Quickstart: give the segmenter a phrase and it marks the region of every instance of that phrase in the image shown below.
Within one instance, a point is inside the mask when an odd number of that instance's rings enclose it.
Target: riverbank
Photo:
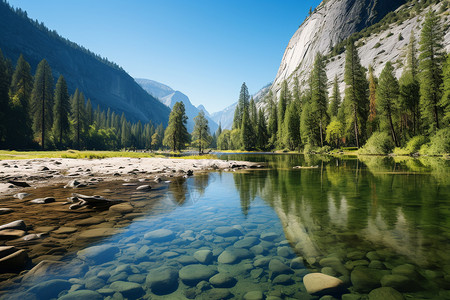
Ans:
[[[147,157],[140,158],[120,157],[112,157],[103,159],[81,159],[59,158],[21,159],[19,160],[4,160],[0,161],[0,197],[17,193],[28,186],[33,187],[38,187],[61,183],[66,183],[75,179],[83,181],[88,180],[93,182],[93,178],[101,177],[101,181],[108,181],[120,179],[127,180],[138,177],[153,180],[157,177],[171,177],[182,176],[200,171],[215,170],[234,170],[244,168],[256,167],[258,164],[248,162],[234,161],[225,161],[217,159],[182,159]]]

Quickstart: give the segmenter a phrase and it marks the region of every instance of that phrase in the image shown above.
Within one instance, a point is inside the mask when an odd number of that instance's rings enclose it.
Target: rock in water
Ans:
[[[26,231],[26,226],[24,221],[22,220],[18,220],[0,226],[0,230],[9,229],[16,229]]]
[[[333,292],[333,290],[339,289],[343,285],[343,281],[335,277],[334,277],[320,273],[311,273],[304,276],[303,281],[308,293],[313,294],[318,294],[322,292]]]
[[[151,186],[149,185],[143,185],[139,186],[135,189],[138,191],[143,191],[141,192],[149,191],[151,190]]]
[[[370,300],[403,300],[404,298],[402,294],[393,288],[389,287],[381,287],[383,288],[378,288],[371,291],[368,296]]]
[[[31,194],[25,193],[18,193],[14,195],[14,198],[20,199],[21,200],[30,195]]]
[[[55,198],[51,197],[46,197],[44,198],[38,198],[30,201],[31,203],[38,204],[45,204],[55,202]]]
[[[173,240],[175,236],[174,232],[170,230],[166,229],[158,229],[147,233],[144,235],[144,239],[150,240],[153,242],[167,242]]]
[[[381,287],[380,281],[383,275],[387,274],[381,270],[374,269],[370,269],[365,267],[359,267],[361,268],[354,269],[351,274],[351,281],[356,291],[361,292],[369,292],[376,288]]]
[[[18,251],[15,247],[9,246],[4,247],[0,247],[0,273],[11,272],[19,271],[24,269],[28,260],[28,256],[26,251],[22,249]]]
[[[202,280],[207,281],[214,275],[218,272],[212,268],[211,267],[199,264],[194,264],[192,265],[188,265],[182,268],[179,272],[179,276],[182,281],[186,284],[192,286],[194,286]]]
[[[96,300],[101,300],[105,298],[99,293],[95,291],[89,290],[76,290],[78,291],[71,292],[57,299],[60,300],[79,300],[83,299]]]
[[[69,290],[71,286],[71,284],[69,281],[60,279],[52,279],[54,280],[45,281],[38,284],[29,289],[27,292],[31,293],[36,295],[38,299],[48,299],[57,298],[59,293],[65,290]]]
[[[213,255],[211,251],[209,250],[199,250],[194,253],[194,258],[199,262],[203,264],[209,264],[211,263],[213,259]]]
[[[236,283],[236,279],[232,277],[222,273],[218,273],[210,278],[209,281],[214,287],[219,288],[229,288],[233,287]]]
[[[94,261],[98,263],[105,262],[112,260],[114,258],[115,254],[119,252],[119,248],[115,246],[109,245],[100,245],[98,246],[94,246],[86,248],[77,252],[78,257],[84,260],[90,260]]]
[[[242,235],[241,231],[233,227],[218,227],[213,231],[218,235],[224,237],[238,236]]]
[[[144,291],[141,286],[142,285],[133,282],[119,281],[114,281],[110,286],[111,289],[115,291],[119,292],[125,297],[129,299],[137,299],[141,297],[144,293]]]
[[[150,270],[150,271],[146,278],[146,283],[155,294],[160,295],[170,294],[178,288],[178,272],[175,268],[171,267],[161,267],[159,268]]]

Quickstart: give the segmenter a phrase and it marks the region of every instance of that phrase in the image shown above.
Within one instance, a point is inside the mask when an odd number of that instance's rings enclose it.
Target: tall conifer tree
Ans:
[[[176,102],[169,116],[169,122],[168,126],[165,131],[164,136],[163,145],[170,147],[174,151],[180,151],[185,148],[185,144],[189,141],[189,134],[186,129],[187,117],[185,111],[185,107],[183,102]]]
[[[325,64],[323,60],[323,57],[319,52],[316,56],[310,80],[311,84],[310,91],[311,89],[311,105],[312,113],[314,114],[317,126],[319,127],[319,138],[321,147],[323,147],[325,129],[329,118],[327,114],[328,93],[327,84],[328,81],[325,68]]]
[[[33,121],[33,128],[36,135],[40,136],[40,138],[42,149],[45,149],[45,143],[48,133],[51,129],[52,123],[53,90],[53,78],[51,68],[44,58],[38,65],[35,76],[31,98]]]
[[[76,89],[75,93],[72,98],[71,109],[71,118],[73,127],[73,131],[74,143],[79,150],[81,147],[82,136],[85,122],[85,106],[84,108],[85,99],[83,93]]]
[[[63,142],[70,129],[69,115],[70,113],[70,99],[66,82],[63,76],[61,74],[56,85],[55,91],[53,113],[53,125],[52,129],[54,138],[57,142],[59,148],[62,149]]]
[[[202,154],[204,149],[209,145],[211,141],[211,137],[209,132],[209,128],[208,121],[205,116],[205,114],[202,109],[194,119],[195,124],[193,129],[192,136],[193,144],[197,146],[200,155],[201,154]]]

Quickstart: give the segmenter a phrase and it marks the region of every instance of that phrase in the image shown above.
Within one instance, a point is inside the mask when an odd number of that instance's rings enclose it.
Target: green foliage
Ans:
[[[441,129],[436,132],[436,134],[430,137],[430,143],[428,144],[424,144],[421,148],[419,152],[420,154],[427,155],[449,155],[450,153],[450,128],[446,127],[448,128]]]
[[[367,140],[366,144],[360,149],[359,153],[362,154],[371,154],[382,155],[391,153],[394,147],[394,145],[391,138],[388,133],[384,132],[374,132],[371,137]]]
[[[7,137],[7,131],[9,126],[8,121],[9,107],[8,103],[9,101],[8,92],[11,80],[10,74],[7,60],[3,56],[3,54],[0,49],[0,146],[6,143]]]
[[[230,135],[231,131],[229,130],[223,130],[217,139],[217,148],[221,150],[230,150],[231,148],[231,144]]]
[[[85,99],[83,93],[76,89],[75,93],[71,100],[71,118],[72,130],[73,142],[76,148],[80,149],[82,145],[82,141],[85,128]]]
[[[268,149],[268,144],[269,136],[265,118],[264,111],[263,109],[259,109],[258,114],[258,119],[256,131],[256,147],[261,150],[264,150]]]
[[[203,151],[211,142],[211,137],[209,131],[208,121],[205,117],[203,110],[201,110],[198,115],[194,118],[195,123],[192,135],[192,143],[198,147],[199,153],[203,153]]]
[[[445,67],[444,65],[443,77],[442,94],[443,92],[442,98],[439,104],[445,113],[443,121],[446,126],[449,126],[450,120],[450,54],[448,54],[447,57]]]
[[[241,128],[240,127],[242,123],[242,122],[244,111],[244,110],[248,109],[250,96],[246,85],[244,81],[241,87],[239,97],[238,104],[235,110],[235,113],[233,121],[233,129]]]
[[[323,58],[322,54],[317,54],[314,63],[313,69],[311,75],[310,81],[311,101],[311,112],[315,117],[311,119],[315,124],[313,125],[319,128],[319,137],[313,138],[320,141],[320,146],[323,147],[324,136],[324,132],[329,118],[327,112],[328,94],[327,83],[328,81],[326,73],[326,67]]]
[[[283,143],[288,149],[292,151],[300,147],[300,123],[298,110],[296,102],[291,102],[288,106],[286,112],[284,122],[284,139]]]
[[[395,148],[394,150],[394,154],[399,155],[411,155],[419,152],[420,148],[429,141],[428,140],[425,136],[423,136],[419,135],[412,138],[408,141],[407,145],[403,148]]]
[[[241,129],[241,139],[243,148],[248,151],[249,150],[254,150],[256,142],[255,137],[255,131],[250,118],[249,109],[247,108],[245,109],[244,109],[242,122]]]
[[[56,85],[55,91],[53,113],[53,123],[52,132],[54,139],[58,145],[60,150],[70,130],[70,124],[68,116],[70,112],[70,98],[68,92],[66,81],[61,74]]]
[[[326,141],[330,144],[334,145],[337,149],[339,146],[340,142],[344,136],[344,127],[342,123],[335,117],[334,117],[329,124],[326,129]]]
[[[189,134],[186,129],[187,117],[185,113],[185,107],[183,102],[177,102],[173,107],[169,117],[169,124],[165,131],[164,136],[163,145],[170,147],[174,151],[180,151],[186,147],[186,145],[189,141]]]
[[[291,100],[291,94],[289,90],[288,85],[286,80],[284,80],[281,87],[277,110],[277,118],[278,122],[277,127],[278,131],[277,132],[277,144],[279,148],[283,148],[283,124],[285,117],[286,109],[288,104]]]
[[[432,9],[427,14],[422,29],[420,43],[420,53],[419,57],[420,65],[420,104],[422,117],[425,127],[429,133],[433,133],[440,128],[441,107],[437,104],[442,98],[440,89],[442,82],[442,68],[443,56],[442,49],[443,33],[438,17]]]
[[[31,96],[31,108],[33,119],[33,127],[35,134],[40,135],[40,142],[43,150],[45,148],[45,142],[48,137],[48,132],[50,131],[52,124],[53,88],[53,78],[51,68],[44,58],[38,65],[34,79],[34,84]]]
[[[339,87],[338,78],[336,74],[333,83],[333,85],[332,94],[330,98],[330,104],[328,110],[328,115],[331,117],[336,117],[341,103],[341,99]]]

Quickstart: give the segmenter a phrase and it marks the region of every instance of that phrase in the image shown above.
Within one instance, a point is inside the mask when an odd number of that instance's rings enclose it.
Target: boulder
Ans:
[[[217,271],[211,267],[199,264],[195,264],[191,265],[188,265],[183,267],[179,272],[179,276],[182,281],[186,284],[192,286],[194,286],[202,280],[207,281],[213,276],[217,273]]]
[[[144,192],[149,191],[152,189],[150,185],[143,185],[139,186],[135,189],[138,191]]]
[[[365,267],[360,267],[353,270],[351,274],[351,281],[354,287],[357,292],[367,293],[376,288],[381,287],[380,279],[386,274],[383,270],[372,269]]]
[[[168,242],[174,239],[175,237],[175,233],[172,231],[168,229],[159,229],[146,233],[143,238],[151,241],[154,242]]]
[[[224,227],[217,227],[214,231],[214,233],[220,236],[225,237],[238,236],[242,235],[242,232],[239,230],[233,227],[228,227],[222,226]]]
[[[335,277],[320,273],[311,273],[303,276],[303,282],[308,293],[313,294],[319,294],[331,292],[335,291],[341,288],[343,284],[343,281]]]
[[[95,291],[89,290],[78,290],[69,293],[57,299],[60,300],[78,300],[82,299],[97,300],[101,300],[105,298],[99,293]]]
[[[51,197],[47,197],[43,198],[38,198],[30,201],[31,203],[38,204],[44,204],[51,203],[56,201],[55,198]]]
[[[272,280],[273,285],[274,284],[285,285],[290,285],[295,283],[291,276],[290,275],[282,274],[277,276]]]
[[[211,284],[212,285],[217,288],[229,288],[233,287],[236,283],[236,279],[226,274],[222,273],[218,273],[210,278],[209,281]]]
[[[271,259],[269,263],[270,278],[272,279],[279,275],[284,274],[292,274],[293,272],[293,270],[285,264],[279,260],[277,259]]]
[[[163,295],[171,293],[178,288],[178,272],[175,268],[171,267],[159,267],[161,268],[152,269],[149,273],[146,278],[146,285],[150,288],[152,292],[158,295]]]
[[[123,214],[131,213],[134,209],[134,208],[131,204],[127,203],[122,203],[120,204],[116,204],[109,207],[109,211],[110,213]]]
[[[6,229],[16,229],[26,231],[26,226],[24,221],[22,220],[17,220],[0,226],[0,231]]]
[[[413,280],[409,277],[403,276],[404,275],[392,274],[388,274],[390,275],[386,275],[381,278],[381,283],[382,287],[389,287],[393,288],[398,291],[403,292],[408,292],[417,291],[419,287],[418,283]]]
[[[262,292],[260,291],[250,291],[245,294],[243,298],[245,300],[260,300],[264,299],[264,296]]]
[[[111,245],[101,245],[97,246],[94,246],[78,251],[77,254],[78,257],[83,260],[93,261],[97,263],[100,263],[109,261],[113,259],[115,255],[119,252],[119,248],[115,246]]]
[[[120,292],[125,298],[132,299],[137,299],[144,295],[144,291],[141,285],[133,282],[120,281],[116,281],[112,283],[111,282],[110,289],[111,289],[117,292]]]
[[[0,247],[0,273],[20,271],[24,269],[29,259],[26,251],[22,249],[18,250],[14,247],[9,246],[5,247]]]
[[[228,249],[224,251],[219,255],[218,260],[219,263],[228,264],[234,264],[238,263],[243,259],[249,258],[253,256],[251,252],[249,250],[241,248],[228,248]]]
[[[209,264],[212,262],[213,258],[213,254],[211,250],[199,250],[194,253],[194,258],[199,262],[203,264]]]
[[[52,279],[54,280],[50,280],[39,283],[30,288],[27,292],[33,294],[35,294],[38,299],[46,299],[57,298],[59,294],[60,293],[65,290],[69,290],[72,284],[69,281],[60,279]]]
[[[368,296],[369,300],[404,300],[404,298],[402,294],[393,288],[389,287],[380,287],[382,288],[378,288],[371,291]]]
[[[0,240],[10,240],[19,238],[24,236],[26,231],[14,229],[5,229],[0,231]]]

